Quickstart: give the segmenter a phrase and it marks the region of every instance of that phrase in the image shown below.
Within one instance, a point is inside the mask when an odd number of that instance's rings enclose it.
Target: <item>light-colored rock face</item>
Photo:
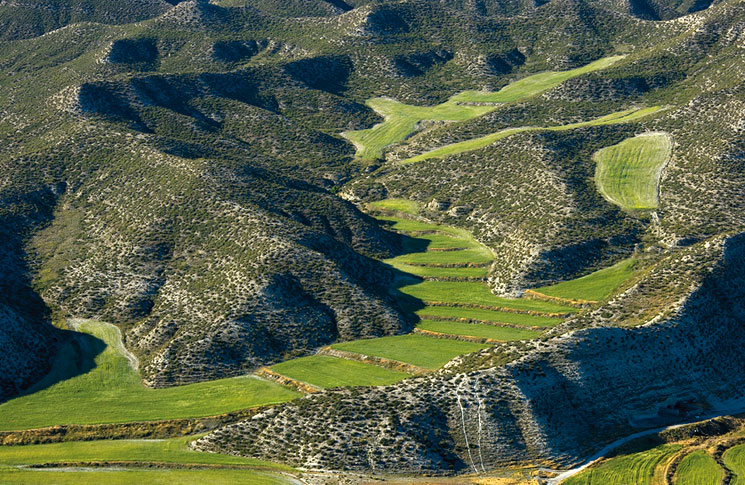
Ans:
[[[632,311],[632,302],[664,291],[667,284],[674,304],[648,324],[631,328],[615,327],[599,318],[597,326],[561,335],[535,345],[519,359],[507,365],[461,372],[474,357],[464,357],[436,376],[411,380],[389,388],[322,393],[297,404],[290,404],[213,433],[195,443],[196,448],[286,461],[299,466],[396,472],[414,471],[487,470],[517,461],[548,462],[565,465],[576,462],[601,445],[632,432],[635,426],[650,427],[682,418],[674,405],[684,403],[715,408],[743,396],[745,358],[741,351],[745,336],[742,320],[745,315],[745,235],[739,235],[729,239],[717,238],[672,255],[658,264],[663,278],[641,280],[630,292],[637,292],[625,305],[623,294],[614,306]],[[694,287],[676,288],[671,284],[684,276]],[[481,353],[498,355],[500,349],[486,350]]]

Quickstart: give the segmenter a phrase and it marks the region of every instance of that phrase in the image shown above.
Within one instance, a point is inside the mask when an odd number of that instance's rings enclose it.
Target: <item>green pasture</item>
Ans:
[[[315,355],[290,360],[275,365],[270,369],[284,376],[323,388],[327,388],[351,386],[377,386],[393,384],[409,376],[408,374],[356,361],[321,355]]]
[[[390,263],[392,261],[411,264],[417,263],[422,264],[430,264],[434,265],[441,264],[461,264],[474,263],[479,264],[491,262],[494,258],[491,252],[486,247],[479,247],[469,249],[454,251],[432,251],[408,253],[386,261]]]
[[[695,451],[684,457],[677,467],[675,485],[719,485],[723,477],[723,470],[709,454],[702,450]]]
[[[485,284],[478,282],[425,281],[401,287],[398,291],[426,302],[431,301],[458,304],[473,304],[494,307],[549,313],[560,313],[577,312],[576,308],[545,301],[525,299],[514,299],[499,297],[491,293],[489,289]]]
[[[458,228],[437,224],[427,223],[410,219],[400,218],[389,216],[377,218],[385,227],[403,233],[409,233],[434,232],[459,238],[466,239],[472,238],[467,231]]]
[[[419,202],[398,198],[392,198],[368,203],[369,206],[374,209],[381,209],[391,211],[407,213],[415,216],[419,211]]]
[[[296,398],[299,394],[277,384],[249,376],[221,379],[213,381],[160,389],[145,388],[138,374],[121,351],[121,337],[118,329],[112,325],[94,321],[85,321],[77,329],[84,334],[60,352],[56,359],[53,372],[28,393],[0,405],[0,430],[10,430],[34,428],[65,424],[114,423],[208,416],[256,406],[283,402]],[[91,369],[79,369],[75,363],[88,361],[94,365]]]
[[[649,133],[627,139],[618,144],[601,149],[593,157],[596,162],[595,182],[599,191],[609,201],[625,209],[652,209],[658,206],[658,190],[661,172],[671,155],[672,145],[670,137],[663,133]]]
[[[212,485],[279,485],[297,483],[296,481],[276,474],[251,470],[229,469],[159,469],[155,468],[139,469],[88,469],[81,471],[69,469],[24,470],[15,468],[0,468],[0,481],[4,484],[37,484],[72,485],[87,484],[130,485],[134,484],[171,485],[175,483],[182,485],[202,485],[208,483]]]
[[[723,456],[723,461],[726,467],[735,475],[729,485],[745,485],[745,445],[737,445],[727,450]]]
[[[114,440],[84,441],[18,446],[0,446],[0,465],[13,466],[49,463],[118,461],[125,462],[152,462],[187,465],[192,464],[206,465],[251,466],[284,470],[293,470],[286,466],[255,459],[223,454],[196,452],[187,446],[199,436],[190,436],[163,440]]]
[[[488,271],[488,267],[443,267],[419,266],[409,265],[403,262],[394,259],[385,261],[398,270],[423,277],[446,278],[486,278]]]
[[[493,339],[503,341],[508,341],[532,339],[538,337],[541,332],[532,330],[507,327],[502,327],[486,324],[475,324],[447,321],[441,321],[423,320],[416,326],[420,329],[452,335],[468,336]]]
[[[652,449],[614,457],[592,466],[578,474],[562,482],[562,485],[651,485],[655,469],[658,465],[682,448],[678,445],[663,445]]]
[[[533,315],[519,313],[503,312],[498,311],[464,307],[430,306],[416,312],[419,317],[423,319],[427,319],[427,317],[444,317],[461,318],[517,325],[544,327],[549,327],[554,326],[562,322],[562,319]]]
[[[550,296],[575,300],[600,301],[605,299],[633,275],[635,258],[628,258],[610,267],[601,269],[583,277],[549,286],[538,288],[534,291]]]
[[[436,338],[413,334],[393,336],[334,344],[330,347],[339,350],[404,362],[420,367],[430,369],[438,368],[459,355],[476,351],[487,347],[487,345],[460,341]]]

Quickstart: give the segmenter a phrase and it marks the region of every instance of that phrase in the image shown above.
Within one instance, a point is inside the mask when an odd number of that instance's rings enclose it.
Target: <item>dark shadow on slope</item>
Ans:
[[[105,350],[107,346],[103,340],[85,333],[68,330],[60,330],[60,337],[61,343],[52,363],[50,372],[39,381],[15,397],[26,396],[41,391],[58,383],[92,371],[96,367],[95,358]]]

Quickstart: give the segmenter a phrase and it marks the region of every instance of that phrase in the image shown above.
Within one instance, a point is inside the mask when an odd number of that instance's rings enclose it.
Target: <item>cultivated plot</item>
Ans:
[[[424,330],[440,334],[475,337],[501,341],[509,341],[533,339],[539,336],[541,332],[533,330],[499,326],[487,324],[467,323],[444,321],[422,320],[417,326],[418,329]]]
[[[408,374],[356,361],[321,355],[315,355],[291,360],[272,366],[271,370],[284,376],[322,388],[327,388],[353,386],[377,386],[393,384],[409,376]]]
[[[658,466],[664,463],[683,447],[679,445],[663,445],[652,449],[634,453],[621,455],[605,460],[562,482],[562,485],[651,485]]]
[[[595,183],[600,193],[609,201],[625,209],[655,209],[659,203],[658,197],[660,176],[671,155],[672,149],[672,141],[668,134],[662,133],[647,133],[623,141],[619,144],[601,149],[593,157],[596,162]]]
[[[461,341],[435,338],[421,335],[409,334],[410,335],[393,336],[334,344],[330,348],[348,352],[377,357],[403,362],[419,367],[430,369],[437,369],[458,355],[473,352],[487,347],[487,345]]]
[[[676,485],[719,485],[724,475],[722,469],[712,456],[705,451],[699,450],[691,453],[684,457],[677,468],[675,481]]]
[[[604,300],[633,275],[635,262],[634,258],[628,258],[610,267],[601,269],[583,277],[549,286],[537,288],[533,291],[541,294],[554,297],[570,300],[599,301]]]
[[[730,484],[733,485],[745,485],[745,445],[737,445],[727,450],[723,456],[723,461],[726,467],[732,472],[733,478]]]
[[[442,303],[458,305],[477,305],[489,307],[496,309],[510,309],[518,311],[545,313],[568,313],[577,312],[576,308],[551,302],[526,299],[517,299],[505,298],[494,295],[484,283],[474,282],[427,281],[404,286],[399,289],[402,293],[415,297],[425,302],[436,303]]]

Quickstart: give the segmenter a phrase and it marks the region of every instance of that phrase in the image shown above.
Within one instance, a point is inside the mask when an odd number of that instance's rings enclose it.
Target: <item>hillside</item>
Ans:
[[[327,473],[499,474],[510,465],[568,467],[629,432],[675,423],[698,413],[734,412],[741,402],[744,243],[745,4],[735,1],[433,0],[213,0],[112,2],[52,0],[41,2],[0,1],[0,269],[0,411],[6,443],[20,444],[110,438],[192,438],[177,443],[181,468],[214,452],[215,477],[230,477],[232,464],[253,469],[247,483],[260,483],[266,466],[300,480],[300,474],[267,461]],[[99,462],[128,461],[140,448],[115,448]],[[705,469],[712,461],[696,454],[676,470]],[[76,412],[44,412],[54,402],[68,403]],[[80,461],[98,462],[87,448]],[[228,464],[223,454],[243,456]]]

